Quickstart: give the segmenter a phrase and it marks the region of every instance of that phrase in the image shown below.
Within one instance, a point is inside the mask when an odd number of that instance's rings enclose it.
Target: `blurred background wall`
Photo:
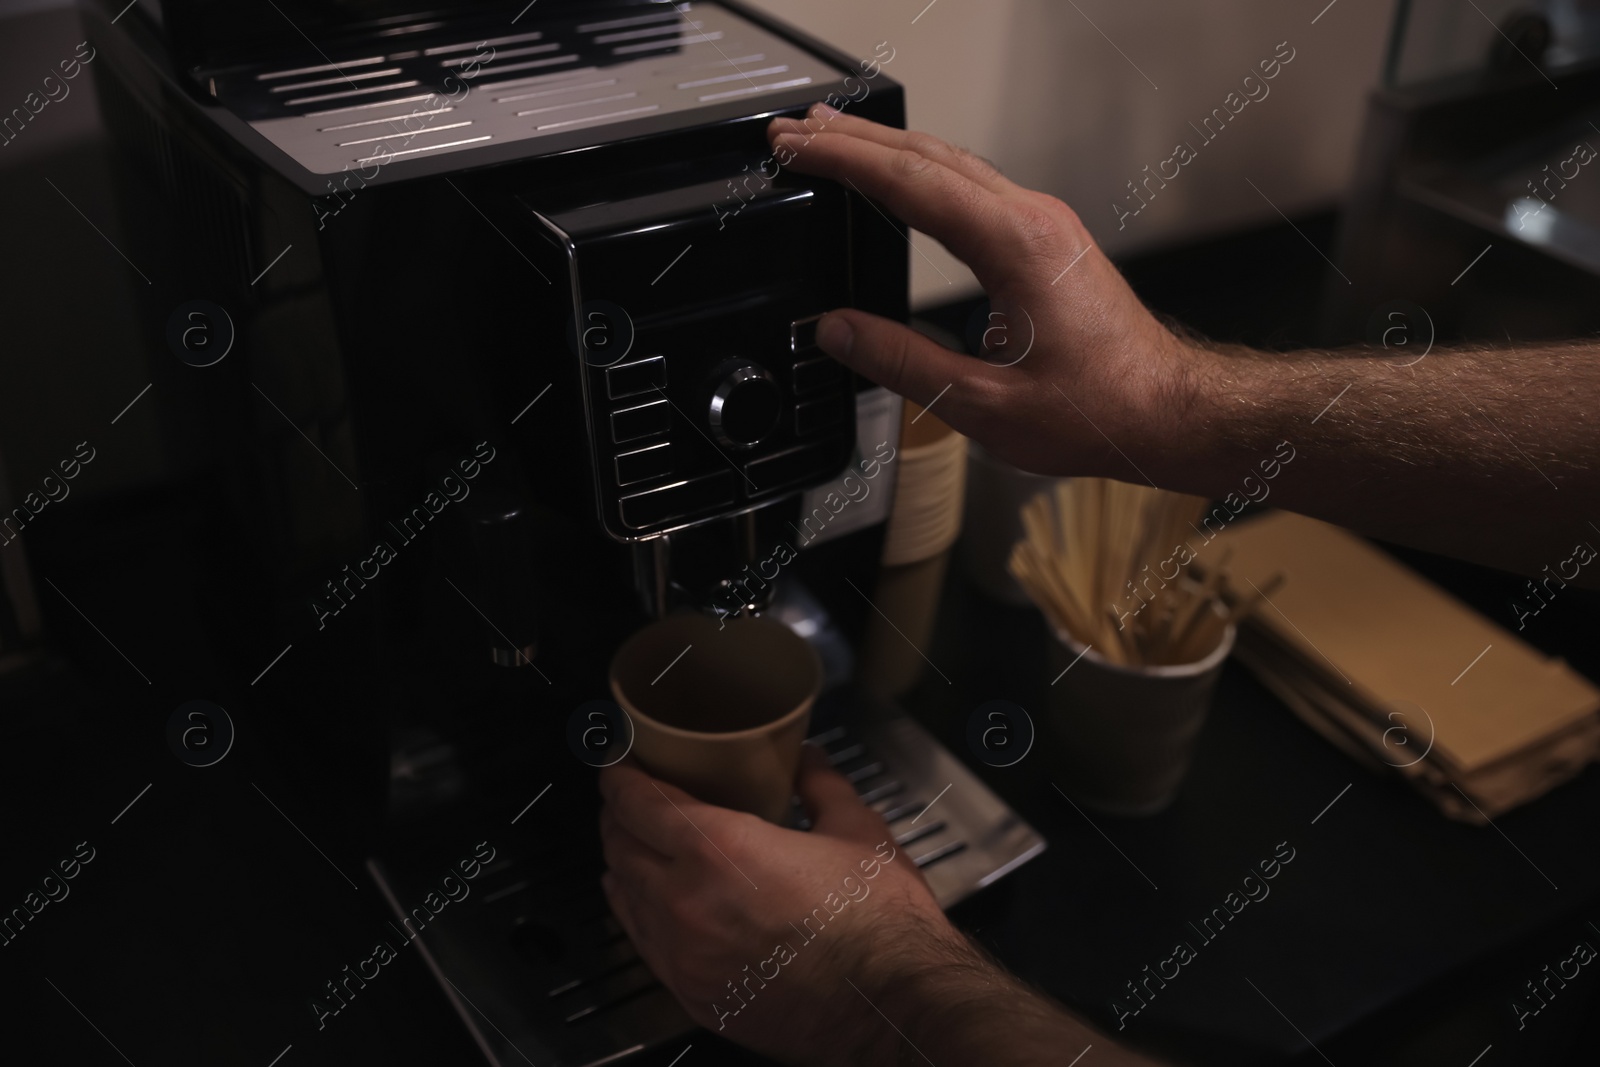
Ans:
[[[752,2],[864,58],[883,40],[897,49],[888,71],[908,86],[909,123],[984,155],[1020,183],[1050,192],[1072,205],[1113,257],[1274,220],[1279,210],[1290,216],[1328,207],[1342,195],[1350,177],[1367,93],[1377,85],[1395,0],[1223,0],[934,0],[776,0]],[[1215,142],[1204,147],[1187,123],[1197,124],[1286,40],[1296,56],[1269,85],[1269,96],[1244,108]],[[1180,139],[1199,146],[1199,157],[1120,230],[1111,205],[1129,194],[1125,183],[1171,156]],[[920,243],[939,270],[913,256],[914,298],[920,307],[968,294],[977,288],[970,275],[931,241]]]
[[[0,147],[0,203],[6,204],[0,250],[0,479],[10,474],[13,488],[31,485],[86,438],[99,454],[72,491],[75,498],[93,497],[111,485],[136,486],[156,482],[163,466],[163,447],[152,407],[137,404],[113,428],[110,420],[152,380],[146,363],[147,341],[128,332],[136,320],[135,291],[146,286],[130,246],[113,209],[111,162],[102,137],[92,61],[70,82],[67,96],[49,103],[20,133]],[[41,0],[0,0],[0,114],[20,106],[85,38],[72,5]],[[102,447],[114,434],[117,447]]]

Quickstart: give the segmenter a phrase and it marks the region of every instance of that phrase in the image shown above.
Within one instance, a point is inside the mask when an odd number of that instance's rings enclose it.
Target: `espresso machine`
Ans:
[[[627,725],[605,714],[607,659],[627,633],[672,611],[772,614],[815,643],[829,673],[812,738],[883,814],[947,907],[1042,851],[1041,838],[907,716],[852,683],[852,650],[868,619],[894,481],[900,402],[826,358],[813,343],[817,317],[839,305],[907,318],[907,232],[854,189],[789,172],[766,145],[766,124],[820,102],[897,127],[905,121],[892,41],[851,57],[734,1],[554,0],[427,5],[405,0],[288,0],[247,6],[220,0],[104,1],[86,14],[102,108],[120,154],[124,222],[140,247],[164,249],[144,324],[172,349],[162,416],[197,467],[225,491],[263,581],[243,609],[265,658],[284,649],[251,687],[273,709],[267,746],[343,833],[328,848],[364,868],[489,1062],[581,1065],[656,1053],[693,1030],[687,1015],[640,961],[599,894],[594,768],[621,757]],[[872,492],[838,508],[840,478],[871,469]],[[341,1008],[333,983],[308,1000],[307,1027]],[[471,890],[447,906],[436,887],[469,861]],[[949,785],[937,818],[910,822]]]

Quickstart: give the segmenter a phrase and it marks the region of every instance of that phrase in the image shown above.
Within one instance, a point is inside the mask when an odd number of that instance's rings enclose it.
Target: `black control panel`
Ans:
[[[565,253],[574,300],[567,357],[580,363],[600,521],[611,537],[630,542],[773,502],[833,477],[847,464],[855,442],[855,378],[815,346],[815,324],[824,311],[852,303],[849,196],[829,183],[766,182],[747,168],[732,168],[739,180],[697,182],[677,189],[560,210],[531,195],[522,200]]]

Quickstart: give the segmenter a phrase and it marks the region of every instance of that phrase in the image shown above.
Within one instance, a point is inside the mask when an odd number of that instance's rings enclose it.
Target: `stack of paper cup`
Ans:
[[[893,509],[886,529],[883,565],[896,566],[923,561],[946,551],[960,534],[965,492],[967,440],[928,411],[906,401]]]
[[[960,533],[966,480],[966,440],[929,412],[908,401],[904,409],[893,510],[886,528],[883,564],[872,599],[877,610],[868,616],[859,665],[859,678],[869,689],[892,696],[901,695],[914,685],[924,670],[923,650],[930,640],[937,615],[950,549]]]

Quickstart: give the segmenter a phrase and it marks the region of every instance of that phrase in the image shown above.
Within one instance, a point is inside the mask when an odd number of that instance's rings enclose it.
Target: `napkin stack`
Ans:
[[[1222,547],[1232,545],[1231,582],[1245,593],[1282,571],[1289,581],[1256,612],[1237,640],[1237,655],[1300,719],[1353,758],[1377,772],[1400,775],[1452,818],[1480,825],[1573,777],[1600,754],[1600,691],[1560,660],[1545,656],[1353,534],[1303,516],[1276,513],[1229,528],[1195,563],[1218,560]]]

